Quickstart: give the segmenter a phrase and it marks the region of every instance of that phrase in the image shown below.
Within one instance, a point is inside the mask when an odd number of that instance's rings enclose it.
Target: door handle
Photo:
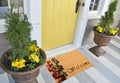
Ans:
[[[78,0],[77,0],[75,9],[75,13],[77,13],[80,5],[81,5],[80,1]]]

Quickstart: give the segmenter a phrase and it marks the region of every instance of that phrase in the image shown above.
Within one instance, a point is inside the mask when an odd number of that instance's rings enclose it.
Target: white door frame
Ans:
[[[78,18],[77,27],[76,25],[76,30],[74,38],[73,44],[68,45],[64,46],[61,47],[53,50],[47,51],[48,56],[46,57],[52,57],[52,56],[60,54],[74,49],[79,48],[82,46],[82,42],[84,35],[88,19],[89,19],[89,15],[88,14],[90,2],[92,0],[80,0],[82,1],[86,4],[85,5],[84,7],[81,7],[80,12]],[[23,0],[24,2],[24,11],[26,15],[27,13],[28,18],[31,23],[33,27],[33,29],[31,33],[31,37],[33,40],[37,40],[38,45],[41,47],[41,43],[42,43],[41,41],[42,37],[41,39],[42,35],[42,28],[41,23],[42,25],[42,18],[41,20],[42,14],[42,0]],[[0,26],[1,26],[5,25],[4,20],[5,19],[1,20],[0,21]],[[6,32],[5,31],[4,27],[0,29],[0,33]],[[105,4],[103,8],[106,8],[106,3],[110,4],[107,2],[111,0],[105,0]],[[104,11],[104,10],[105,9],[101,10]],[[37,11],[38,10],[40,11]]]
[[[82,46],[82,42],[84,35],[88,19],[90,19],[89,17],[90,15],[88,14],[89,10],[90,1],[92,0],[80,0],[82,1],[86,4],[85,5],[83,8],[81,5],[80,12],[78,18],[77,27],[76,25],[76,30],[74,38],[73,44],[68,45],[64,46],[58,48],[53,50],[47,51],[48,57],[49,57],[63,53],[67,51],[74,50],[72,49],[80,48]],[[33,27],[33,29],[31,33],[31,36],[32,40],[37,40],[38,45],[41,47],[41,43],[42,43],[41,41],[42,37],[41,39],[42,35],[42,28],[41,23],[42,25],[42,18],[41,20],[42,14],[42,0],[23,0],[24,2],[24,11],[26,15],[27,13],[28,18],[31,23]],[[104,14],[105,7],[106,8],[107,8],[106,4],[111,0],[105,0],[105,4],[102,10]],[[0,26],[1,26],[5,25],[4,20],[5,19],[1,20],[0,21]],[[4,30],[6,29],[2,28],[0,29],[0,33],[2,33],[6,31]],[[38,10],[40,11],[37,11]]]
[[[81,6],[80,8],[80,12],[78,17],[78,21],[77,23],[75,35],[74,39],[73,44],[68,45],[57,48],[53,50],[47,51],[46,50],[47,56],[48,57],[52,57],[56,55],[58,55],[65,52],[78,48],[80,48],[82,44],[82,42],[84,35],[88,19],[88,14],[90,2],[90,0],[82,0],[83,2],[81,3],[85,3],[85,6]],[[39,46],[41,47],[41,42],[42,44],[41,40],[42,32],[42,22],[41,24],[42,20],[41,18],[42,16],[42,0],[35,0],[37,1],[31,0],[24,0],[24,4],[27,4],[24,7],[26,8],[23,8],[28,10],[25,10],[25,12],[28,16],[29,19],[33,26],[33,30],[31,34],[32,34],[31,36],[34,41],[34,39],[37,40]],[[40,10],[41,11],[36,11],[36,10]]]

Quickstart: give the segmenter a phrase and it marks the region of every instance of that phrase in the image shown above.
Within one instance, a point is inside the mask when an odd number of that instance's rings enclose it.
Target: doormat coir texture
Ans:
[[[73,51],[66,53],[50,59],[48,61],[47,59],[46,65],[48,69],[53,77],[55,79],[56,83],[59,83],[75,75],[76,74],[77,74],[93,66],[93,65],[86,57],[81,54],[79,50],[73,50]]]

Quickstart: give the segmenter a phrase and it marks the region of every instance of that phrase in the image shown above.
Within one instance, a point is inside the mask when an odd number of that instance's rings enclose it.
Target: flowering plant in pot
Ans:
[[[101,16],[100,20],[97,27],[96,26],[95,31],[101,33],[101,34],[105,34],[109,36],[113,36],[117,34],[119,29],[118,27],[114,27],[116,28],[112,27],[112,25],[114,22],[114,13],[116,10],[117,5],[118,1],[119,0],[114,0],[114,1],[110,3],[108,10],[106,11],[104,16]]]
[[[118,33],[119,29],[118,27],[112,28],[112,24],[114,23],[114,13],[116,10],[117,5],[118,1],[119,0],[114,0],[114,1],[110,3],[107,11],[106,11],[104,16],[101,16],[100,20],[99,21],[98,26],[95,26],[94,29],[94,33],[95,37],[94,35],[94,40],[97,45],[97,46],[94,47],[89,49],[92,53],[99,57],[100,56],[105,54],[105,51],[100,47],[108,45],[112,37],[116,35]]]
[[[5,17],[7,31],[5,33],[6,38],[9,42],[11,45],[11,49],[7,50],[1,57],[0,64],[1,62],[1,67],[7,72],[11,74],[15,81],[15,82],[20,83],[37,83],[36,79],[37,75],[38,77],[39,71],[40,66],[44,64],[46,59],[46,55],[44,51],[40,48],[37,45],[36,39],[32,41],[30,37],[30,33],[32,29],[31,25],[28,21],[27,16],[25,15],[22,16],[18,13],[13,12],[13,6],[11,6],[11,8],[6,14],[6,19]]]

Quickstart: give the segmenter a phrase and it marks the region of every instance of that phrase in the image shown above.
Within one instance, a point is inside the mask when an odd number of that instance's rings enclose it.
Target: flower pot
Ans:
[[[110,41],[113,36],[109,36],[105,34],[97,33],[99,32],[94,31],[94,42],[98,45],[96,46],[95,46],[89,49],[90,51],[98,57],[106,54],[106,52],[100,47],[108,45]]]
[[[36,79],[36,78],[39,74],[40,68],[42,65],[40,65],[35,68],[34,69],[22,72],[17,72],[13,71],[8,67],[6,63],[6,59],[8,55],[7,55],[9,51],[10,53],[10,49],[8,50],[1,56],[1,61],[0,59],[1,63],[0,61],[1,65],[1,68],[2,66],[3,70],[10,74],[11,74],[12,78],[14,79],[16,83],[38,83]],[[42,57],[42,58],[46,60],[46,56],[45,52],[41,49],[40,48],[40,53]]]

